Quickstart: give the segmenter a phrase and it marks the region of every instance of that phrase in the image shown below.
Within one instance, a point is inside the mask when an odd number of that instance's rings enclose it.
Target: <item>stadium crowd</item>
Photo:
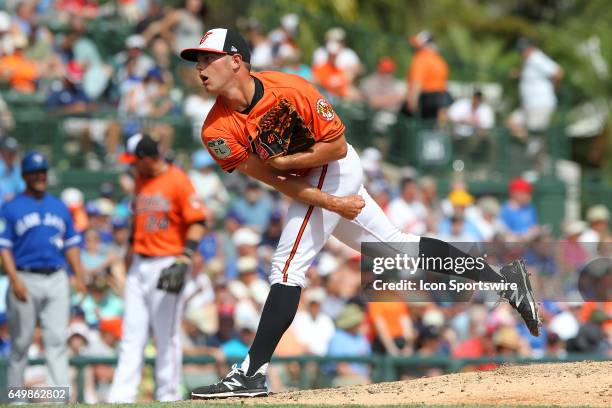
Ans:
[[[214,101],[199,84],[191,67],[176,60],[177,51],[197,43],[206,29],[206,7],[202,0],[186,0],[180,8],[168,9],[156,0],[115,2],[117,9],[91,1],[5,1],[6,11],[0,11],[0,83],[12,93],[36,95],[47,110],[62,116],[66,133],[77,137],[89,167],[122,170],[120,177],[100,186],[99,196],[87,200],[79,189],[67,186],[60,196],[70,210],[77,230],[82,234],[81,261],[85,267],[88,295],[73,294],[68,343],[72,356],[115,356],[122,336],[123,286],[126,272],[123,263],[129,237],[129,202],[134,186],[130,171],[116,162],[126,136],[145,131],[159,140],[165,151],[171,152],[176,135],[172,126],[158,118],[186,116],[193,126],[193,140],[199,140],[201,124]],[[360,255],[331,240],[308,271],[309,282],[295,320],[276,351],[277,356],[307,355],[340,357],[365,356],[378,353],[396,356],[504,357],[561,357],[574,352],[612,353],[612,304],[585,301],[579,290],[581,271],[594,258],[612,256],[608,209],[602,204],[587,209],[585,221],[565,222],[561,238],[554,237],[549,226],[541,224],[532,201],[533,185],[519,177],[510,182],[506,201],[492,196],[474,197],[461,179],[452,183],[448,196],[439,196],[436,179],[405,167],[397,180],[390,180],[382,170],[382,153],[373,146],[361,152],[368,190],[398,228],[419,235],[428,234],[452,242],[495,242],[497,261],[524,256],[541,299],[544,328],[539,338],[532,338],[510,308],[479,297],[471,303],[427,302],[366,302],[361,295]],[[168,154],[168,159],[187,169],[198,194],[207,206],[209,230],[194,257],[192,276],[184,290],[184,317],[181,334],[184,355],[213,355],[216,366],[185,365],[185,388],[204,382],[203,376],[216,377],[226,370],[226,361],[243,360],[252,341],[269,288],[267,277],[272,253],[279,239],[288,203],[280,194],[234,174],[221,179],[216,164],[206,150],[197,150],[184,163]],[[449,70],[429,33],[423,31],[410,40],[416,52],[404,82],[396,79],[396,64],[390,56],[381,58],[375,71],[367,75],[357,53],[348,47],[345,30],[332,27],[307,66],[297,42],[298,15],[284,15],[278,27],[267,33],[256,20],[245,21],[243,29],[253,49],[251,61],[255,70],[278,69],[311,79],[333,101],[362,102],[377,110],[377,121],[391,124],[397,115],[418,116],[451,125],[457,137],[468,138],[486,133],[494,125],[495,115],[481,91],[453,102],[446,88]],[[564,71],[529,41],[525,40],[518,45],[527,60],[531,54],[527,83],[521,83],[522,107],[507,119],[508,126],[522,139],[547,127],[555,108],[554,85]],[[0,204],[24,189],[19,170],[20,145],[10,134],[15,122],[9,105],[0,98],[0,126],[5,134],[0,143]],[[87,23],[116,12],[133,28],[122,51],[110,56],[103,55],[87,33]],[[325,364],[321,370],[333,385],[371,382],[372,371],[366,363]],[[104,401],[114,373],[112,366],[94,365],[86,371],[86,401]],[[273,391],[297,385],[298,367],[277,364],[269,377]],[[0,278],[0,356],[6,357],[10,349],[4,301],[9,282]],[[44,385],[48,379],[44,366],[30,366],[26,373],[27,385]],[[44,344],[38,331],[29,353],[32,359],[44,355]],[[402,369],[403,376],[437,374],[437,368]],[[93,113],[105,108],[114,109],[114,117],[95,118]],[[151,376],[144,376],[143,399],[152,393]],[[552,79],[543,81],[533,75],[541,67]],[[525,245],[523,250],[506,247],[508,241]],[[60,22],[64,29],[52,31],[50,21]],[[151,345],[144,351],[149,357],[156,352]],[[486,369],[495,365],[487,364],[471,368]]]

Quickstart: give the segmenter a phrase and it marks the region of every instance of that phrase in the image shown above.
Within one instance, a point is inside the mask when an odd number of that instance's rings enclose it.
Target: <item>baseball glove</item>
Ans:
[[[260,120],[257,127],[257,136],[254,141],[256,154],[264,161],[279,156],[289,155],[308,150],[315,142],[314,136],[310,128],[305,125],[303,119],[296,110],[294,106],[285,99],[281,99],[278,103],[269,110]]]
[[[190,263],[187,259],[180,257],[175,262],[175,263],[162,270],[157,285],[157,289],[163,290],[170,293],[178,294],[184,286],[186,275],[189,269]]]

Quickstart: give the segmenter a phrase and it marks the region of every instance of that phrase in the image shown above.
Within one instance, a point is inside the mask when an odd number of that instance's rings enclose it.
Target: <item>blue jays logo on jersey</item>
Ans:
[[[18,236],[25,234],[30,229],[42,225],[52,227],[58,230],[62,234],[64,233],[66,228],[64,220],[60,217],[51,213],[45,213],[43,217],[37,211],[32,213],[29,213],[21,217],[15,224],[15,231]]]

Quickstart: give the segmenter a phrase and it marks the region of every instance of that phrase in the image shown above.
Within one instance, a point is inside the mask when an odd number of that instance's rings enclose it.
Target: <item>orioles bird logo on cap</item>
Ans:
[[[210,30],[209,32],[205,33],[203,37],[201,39],[199,43],[201,46],[212,33]]]

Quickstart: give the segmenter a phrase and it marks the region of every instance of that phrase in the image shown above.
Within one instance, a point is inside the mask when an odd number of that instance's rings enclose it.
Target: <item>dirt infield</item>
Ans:
[[[579,363],[545,364],[518,366],[503,366],[495,371],[462,373],[413,380],[352,387],[302,391],[276,394],[266,398],[260,398],[244,401],[244,403],[261,405],[276,404],[331,405],[389,405],[396,404],[475,405],[490,405],[591,406],[612,407],[612,362],[581,362]]]

